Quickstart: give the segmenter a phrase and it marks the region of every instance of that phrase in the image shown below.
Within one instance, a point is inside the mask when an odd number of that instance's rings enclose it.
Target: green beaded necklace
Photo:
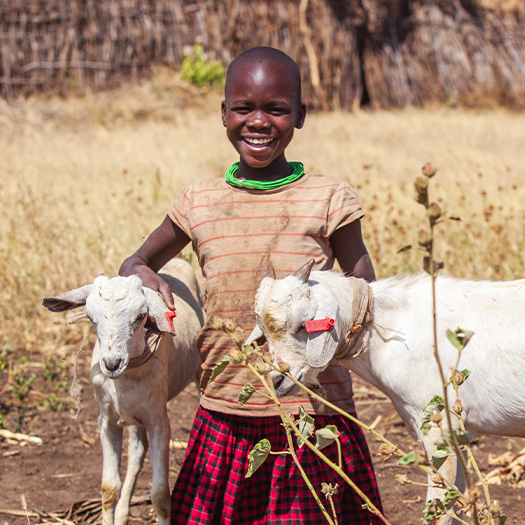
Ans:
[[[235,175],[239,167],[239,162],[234,163],[225,174],[225,178],[228,183],[233,186],[262,190],[268,190],[281,187],[291,183],[303,176],[305,172],[303,163],[293,161],[289,163],[293,170],[292,174],[286,177],[276,180],[271,181],[243,180],[237,179]]]

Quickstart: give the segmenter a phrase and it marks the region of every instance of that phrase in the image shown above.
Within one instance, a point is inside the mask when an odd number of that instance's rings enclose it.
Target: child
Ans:
[[[262,385],[256,384],[256,392],[241,409],[236,401],[242,385],[256,379],[246,366],[231,365],[208,385],[213,367],[235,348],[229,336],[213,328],[213,317],[218,316],[233,320],[249,334],[255,325],[253,309],[255,290],[271,264],[280,278],[294,272],[308,259],[315,258],[315,270],[331,269],[336,257],[343,272],[370,280],[376,277],[361,236],[360,219],[363,215],[356,194],[349,184],[328,176],[304,173],[302,163],[287,162],[285,151],[295,132],[304,125],[306,106],[301,100],[300,73],[294,60],[274,48],[258,47],[242,53],[229,65],[222,108],[222,120],[230,140],[241,159],[229,169],[225,178],[200,180],[189,186],[175,201],[162,224],[153,232],[138,251],[124,262],[119,273],[123,275],[138,274],[145,285],[160,292],[169,308],[174,308],[168,285],[155,273],[163,264],[176,255],[191,241],[203,272],[207,320],[199,338],[203,364],[201,405],[198,410],[190,438],[187,454],[172,494],[172,523],[233,524],[322,523],[326,521],[289,454],[271,455],[250,479],[245,478],[249,453],[255,444],[265,437],[271,442],[273,452],[287,449],[285,432],[276,408],[263,394]],[[282,403],[290,413],[297,414],[300,406],[315,416],[316,429],[333,423],[340,430],[345,470],[378,508],[380,503],[373,467],[361,428],[322,406],[314,406],[303,390],[282,397]],[[380,524],[379,518],[362,508],[362,501],[347,484],[305,446],[296,452],[304,469],[328,509],[329,504],[321,492],[321,482],[338,483],[340,491],[333,497],[340,524]],[[349,372],[341,367],[331,366],[319,376],[328,398],[350,413],[355,411]],[[337,463],[337,447],[334,443],[323,451]]]

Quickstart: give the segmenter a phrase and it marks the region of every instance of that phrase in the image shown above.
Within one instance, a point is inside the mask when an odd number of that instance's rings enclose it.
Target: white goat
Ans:
[[[94,283],[58,296],[45,298],[42,304],[55,313],[85,305],[84,312],[95,326],[98,340],[94,347],[91,366],[91,379],[100,409],[99,426],[103,457],[102,480],[102,518],[104,524],[127,524],[132,493],[148,447],[148,434],[151,449],[152,473],[151,499],[160,524],[168,524],[170,520],[170,490],[168,477],[170,428],[167,410],[167,402],[182,391],[191,381],[200,375],[201,360],[196,344],[204,319],[201,290],[191,266],[181,259],[173,259],[161,271],[161,276],[168,282],[174,295],[176,317],[171,319],[161,296],[152,290],[142,286],[142,280],[137,276],[108,278],[100,275]],[[122,485],[119,471],[122,451],[123,426],[128,426],[129,432],[128,465],[125,479]],[[154,318],[160,333],[146,331],[145,326],[148,315]]]
[[[315,384],[317,375],[332,362],[348,368],[371,383],[390,398],[412,436],[422,442],[428,456],[432,456],[439,430],[436,426],[425,436],[420,431],[422,411],[434,395],[443,393],[443,388],[434,354],[431,281],[428,275],[409,275],[378,280],[368,285],[365,281],[330,271],[311,271],[313,260],[305,264],[294,274],[279,280],[269,276],[263,279],[256,294],[255,307],[257,325],[248,339],[247,344],[265,335],[273,359],[289,364],[291,376],[306,384]],[[439,276],[436,281],[438,350],[445,373],[456,364],[458,353],[446,336],[447,329],[472,330],[474,334],[467,347],[462,351],[458,369],[470,369],[471,375],[458,391],[464,410],[462,414],[468,432],[525,437],[525,382],[522,377],[525,366],[525,279],[506,282],[475,281]],[[464,481],[463,472],[453,454],[440,469],[440,475],[463,488]],[[306,320],[334,318],[335,328],[307,333],[305,326]],[[278,395],[285,395],[297,385],[277,372],[272,372]],[[437,488],[429,488],[427,499],[439,498],[444,493]],[[455,401],[453,387],[449,386],[449,400]],[[450,523],[453,519],[445,515],[439,524]]]

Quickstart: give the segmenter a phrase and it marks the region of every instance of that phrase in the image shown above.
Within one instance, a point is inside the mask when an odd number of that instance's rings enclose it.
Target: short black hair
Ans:
[[[301,101],[301,76],[299,68],[296,62],[289,56],[285,53],[275,48],[264,46],[259,46],[247,50],[238,55],[230,64],[227,71],[225,89],[225,93],[227,92],[229,83],[238,65],[245,62],[254,63],[263,63],[271,65],[282,64],[288,68],[292,76],[294,83],[294,87],[297,93],[298,101]]]

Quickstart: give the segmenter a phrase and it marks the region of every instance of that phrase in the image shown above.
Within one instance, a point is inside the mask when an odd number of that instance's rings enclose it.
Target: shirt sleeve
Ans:
[[[336,188],[332,196],[328,210],[327,221],[327,230],[326,234],[329,238],[336,229],[348,224],[363,217],[364,213],[362,209],[357,195],[353,187],[345,181],[341,181]]]
[[[182,229],[190,239],[193,239],[190,222],[190,211],[191,203],[190,198],[191,190],[191,186],[183,191],[175,200],[168,210],[168,215],[172,221]]]

